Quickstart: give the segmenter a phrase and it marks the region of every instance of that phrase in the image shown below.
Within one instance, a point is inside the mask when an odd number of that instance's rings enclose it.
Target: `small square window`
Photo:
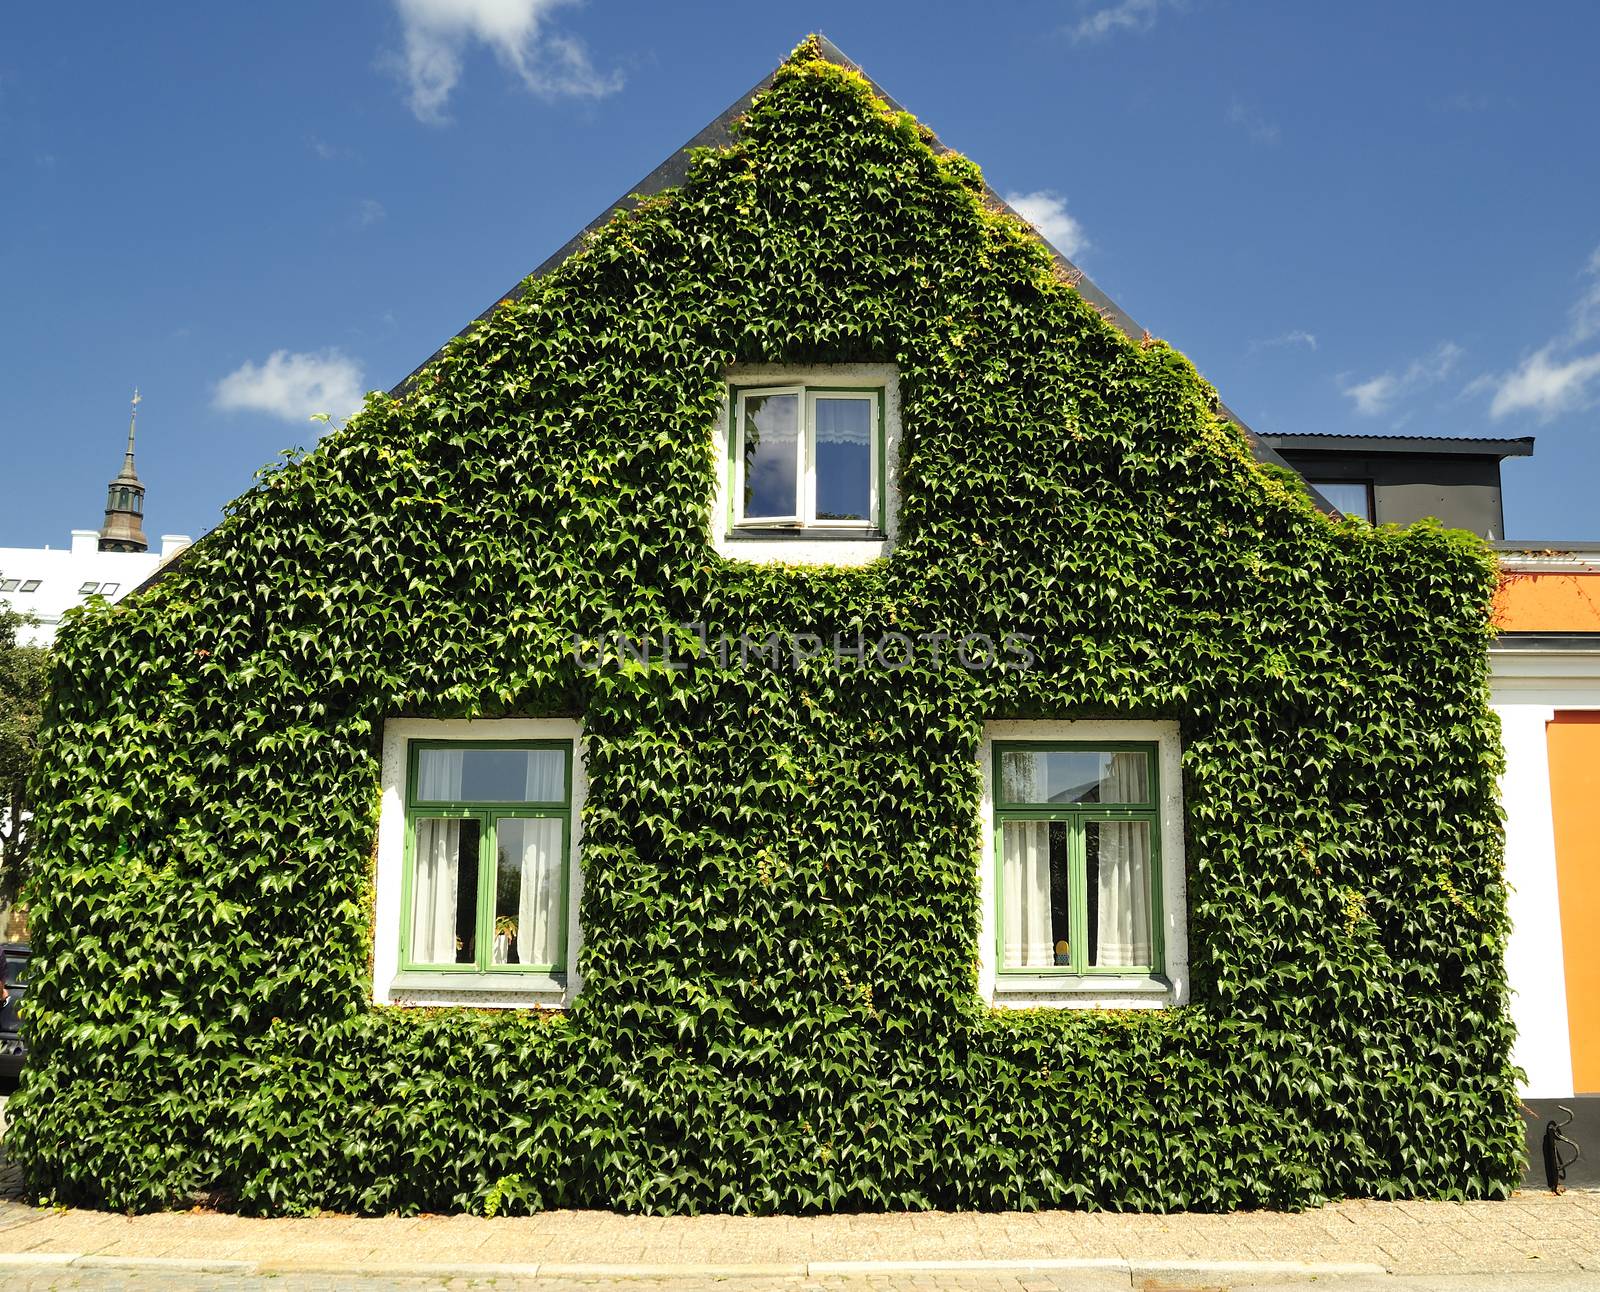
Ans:
[[[35,591],[41,586],[41,581],[36,579],[24,581],[19,590],[24,593],[30,593]]]
[[[100,594],[107,597],[115,596],[120,588],[120,584],[115,582],[110,583],[105,583],[100,586]]]
[[[734,527],[812,529],[884,528],[884,444],[882,387],[796,386],[734,389],[730,398],[731,522]]]
[[[78,590],[79,594],[85,596],[94,594],[99,589],[99,583],[90,581],[83,583]]]

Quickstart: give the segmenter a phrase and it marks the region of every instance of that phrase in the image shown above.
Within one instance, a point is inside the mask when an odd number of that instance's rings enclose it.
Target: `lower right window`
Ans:
[[[994,825],[997,968],[1000,974],[1070,978],[1089,983],[1096,978],[1159,977],[1163,972],[1159,747],[1154,742],[996,741],[993,746]]]

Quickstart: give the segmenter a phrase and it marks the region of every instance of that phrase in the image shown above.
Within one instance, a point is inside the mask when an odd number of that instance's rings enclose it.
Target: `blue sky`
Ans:
[[[281,449],[315,440],[309,412],[343,410],[361,389],[389,387],[764,74],[809,30],[822,29],[949,144],[968,154],[1142,324],[1186,352],[1259,431],[1538,436],[1535,458],[1506,464],[1510,537],[1600,540],[1600,152],[1592,137],[1600,112],[1600,7],[1588,2],[1305,5],[1243,0],[1032,0],[981,6],[927,0],[765,5],[526,0],[354,0],[252,4],[11,6],[0,40],[0,372],[0,545],[64,544],[70,527],[98,525],[106,481],[118,466],[132,387],[142,388],[139,466],[148,487],[147,530],[199,534]]]

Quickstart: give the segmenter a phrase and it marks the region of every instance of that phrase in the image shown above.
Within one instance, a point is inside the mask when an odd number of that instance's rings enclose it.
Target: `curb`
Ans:
[[[1389,1271],[1380,1264],[1353,1262],[1130,1260],[1119,1258],[1055,1258],[819,1261],[757,1264],[474,1263],[437,1262],[427,1263],[339,1262],[285,1259],[247,1260],[121,1256],[106,1253],[0,1253],[0,1271],[66,1267],[196,1273],[357,1275],[379,1277],[476,1278],[669,1279],[784,1278],[926,1272],[1073,1271],[1125,1274],[1133,1278],[1178,1274],[1239,1278],[1243,1276],[1321,1278],[1386,1276]]]

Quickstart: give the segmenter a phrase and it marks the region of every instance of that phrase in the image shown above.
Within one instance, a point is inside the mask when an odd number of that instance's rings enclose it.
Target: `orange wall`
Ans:
[[[1574,1088],[1576,1093],[1600,1093],[1600,711],[1558,711],[1547,729],[1559,903]]]
[[[1600,632],[1600,573],[1512,573],[1504,575],[1495,603],[1495,622],[1503,631],[1573,631]]]

